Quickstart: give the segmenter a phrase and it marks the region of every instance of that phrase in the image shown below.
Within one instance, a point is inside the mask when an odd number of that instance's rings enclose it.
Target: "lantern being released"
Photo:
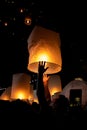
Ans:
[[[61,48],[60,36],[59,38],[59,33],[49,30],[39,26],[35,26],[30,35],[28,39],[28,49],[29,55],[28,70],[32,71],[33,72],[38,73],[38,63],[41,61],[46,62],[46,66],[44,67],[49,67],[45,73],[47,74],[51,74],[56,73],[60,71],[61,71],[62,65],[61,51],[60,46]]]

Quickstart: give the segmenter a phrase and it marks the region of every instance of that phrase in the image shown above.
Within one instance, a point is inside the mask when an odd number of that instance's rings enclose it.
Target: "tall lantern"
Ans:
[[[29,99],[29,95],[31,98],[31,87],[29,83],[31,79],[31,78],[28,74],[22,73],[18,73],[13,75],[12,84],[11,97],[11,99]]]
[[[29,34],[28,43],[28,49],[29,55],[28,70],[32,71],[33,72],[38,73],[38,62],[41,61],[46,62],[46,67],[49,67],[45,73],[46,74],[51,74],[56,73],[60,71],[61,71],[62,67],[61,49],[61,43],[59,33],[53,31],[39,26],[35,26],[30,35]]]
[[[55,74],[56,75],[51,75],[48,82],[48,85],[51,96],[55,96],[55,99],[57,95],[58,97],[58,94],[62,92],[62,85],[60,76]]]

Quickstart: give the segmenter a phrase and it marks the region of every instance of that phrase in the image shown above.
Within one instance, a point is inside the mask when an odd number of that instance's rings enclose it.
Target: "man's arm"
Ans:
[[[43,80],[43,76],[44,72],[48,69],[46,68],[45,67],[45,62],[39,62],[38,69],[38,78],[37,91],[37,95],[39,103],[41,106],[46,106],[47,105],[47,101],[45,96],[45,92]]]

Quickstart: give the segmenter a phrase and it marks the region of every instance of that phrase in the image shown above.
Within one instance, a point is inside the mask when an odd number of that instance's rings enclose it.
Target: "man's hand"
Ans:
[[[44,74],[43,77],[43,81],[44,83],[48,83],[49,77],[47,74]]]

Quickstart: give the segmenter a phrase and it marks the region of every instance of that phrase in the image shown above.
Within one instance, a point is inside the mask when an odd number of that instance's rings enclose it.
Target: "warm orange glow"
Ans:
[[[16,98],[24,99],[28,99],[31,92],[31,87],[29,83],[31,79],[30,75],[29,75],[25,73],[18,73],[13,75],[12,84],[11,95],[11,99],[18,99]]]
[[[29,98],[29,103],[32,104],[34,100],[33,98]]]
[[[5,95],[0,99],[5,100],[9,100],[9,97],[6,95]]]
[[[51,74],[56,73],[60,71],[61,71],[62,65],[61,51],[60,47],[61,43],[60,45],[60,39],[59,34],[53,31],[37,26],[36,25],[32,32],[29,36],[28,43],[28,48],[29,56],[28,69],[33,72],[38,73],[38,62],[41,61],[46,61],[46,67],[49,67],[45,73],[47,74]]]
[[[10,100],[11,92],[11,87],[7,87],[3,93],[1,94],[0,99],[5,100]]]
[[[61,91],[58,87],[57,85],[56,87],[54,86],[51,90],[50,88],[50,92],[51,96],[58,92],[62,92]]]
[[[45,73],[43,76],[43,83],[46,84],[47,84],[50,77],[51,76],[47,76]]]
[[[31,25],[32,21],[33,20],[29,17],[25,17],[24,23],[27,25]]]
[[[34,99],[34,102],[39,103],[38,100],[39,99]]]
[[[48,61],[48,58],[46,54],[38,54],[40,55],[36,58],[40,60],[38,61]]]
[[[51,96],[52,96],[56,93],[58,93],[62,91],[62,88],[61,79],[59,75],[51,75],[49,78],[48,85]]]
[[[35,96],[33,94],[32,97],[29,97],[29,101],[32,105],[33,102],[39,103],[37,98],[33,97]]]
[[[19,90],[16,88],[13,94],[13,98],[14,97],[13,99],[29,99],[28,98],[29,95],[27,95],[26,91],[22,90],[23,89]]]
[[[20,92],[16,94],[16,98],[19,99],[26,99],[24,93]]]

